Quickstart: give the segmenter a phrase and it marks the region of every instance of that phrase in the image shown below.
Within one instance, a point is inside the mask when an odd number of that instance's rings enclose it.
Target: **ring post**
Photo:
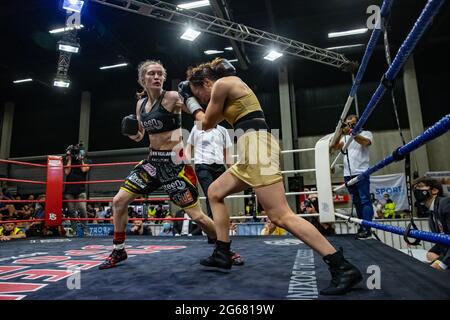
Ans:
[[[331,179],[330,166],[330,158],[329,147],[331,139],[333,139],[333,134],[329,134],[318,141],[315,146],[315,157],[316,179],[318,199],[319,207],[320,223],[335,222],[334,207]]]
[[[45,215],[45,226],[48,227],[59,226],[62,222],[62,204],[63,182],[63,164],[61,156],[48,156],[47,167],[47,179],[46,192]]]

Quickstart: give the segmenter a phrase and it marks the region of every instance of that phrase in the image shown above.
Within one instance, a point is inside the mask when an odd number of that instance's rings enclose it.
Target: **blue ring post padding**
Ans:
[[[443,245],[450,246],[450,236],[446,234],[439,234],[425,231],[417,230],[409,230],[408,237],[419,239],[425,241],[442,244]],[[401,227],[381,224],[365,220],[362,220],[361,224],[366,227],[370,227],[381,230],[404,236],[406,229]]]
[[[410,32],[402,44],[396,56],[383,77],[389,81],[394,80],[407,60],[432,21],[434,17],[439,11],[446,0],[429,0]],[[364,111],[359,120],[352,131],[352,135],[355,136],[360,133],[362,127],[366,122],[373,110],[377,105],[379,101],[386,91],[385,87],[381,82],[376,91]]]
[[[399,155],[405,155],[411,152],[420,147],[427,142],[440,136],[450,130],[450,114],[448,114],[439,121],[431,127],[426,130],[420,135],[403,146],[398,149]],[[391,154],[385,158],[359,175],[356,179],[359,181],[363,178],[367,178],[373,173],[396,161]]]
[[[350,92],[350,97],[355,97],[357,91],[360,85],[363,76],[365,72],[370,59],[374,51],[377,42],[382,32],[382,28],[375,28],[372,32],[371,36],[368,43],[362,60]],[[389,14],[391,10],[393,1],[391,0],[384,0],[380,13],[381,18],[386,18]]]

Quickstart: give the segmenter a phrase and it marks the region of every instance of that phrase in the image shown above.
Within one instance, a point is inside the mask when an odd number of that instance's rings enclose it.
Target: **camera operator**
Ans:
[[[81,142],[76,145],[70,145],[66,150],[66,155],[65,159],[66,161],[64,171],[66,175],[66,182],[73,182],[86,181],[88,172],[91,167],[85,166],[72,168],[71,165],[83,165],[91,163],[87,159],[85,150]],[[86,199],[86,184],[65,184],[64,199],[68,200],[81,199]],[[86,202],[68,202],[67,206],[70,218],[87,218]],[[87,219],[80,222],[84,235],[90,235],[87,226]],[[77,221],[71,221],[71,227],[74,233],[76,233]]]
[[[369,167],[370,157],[370,147],[373,141],[373,134],[369,131],[364,130],[355,136],[353,141],[349,145],[347,150],[343,150],[344,154],[344,179],[346,183],[353,178],[366,171]],[[370,180],[368,177],[361,180],[354,185],[347,187],[349,192],[352,196],[352,202],[355,207],[358,218],[368,221],[372,221],[374,213],[370,195]],[[349,115],[343,124],[339,138],[331,148],[335,150],[341,150],[350,137],[352,131],[358,121],[358,116],[354,115]],[[373,237],[370,228],[360,227],[356,236],[357,239],[364,240]]]

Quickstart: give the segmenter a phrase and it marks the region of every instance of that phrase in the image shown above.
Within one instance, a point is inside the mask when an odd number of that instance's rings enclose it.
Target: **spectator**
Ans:
[[[8,222],[10,223],[6,223],[2,226],[0,226],[0,241],[8,241],[12,239],[17,239],[26,238],[26,236],[24,232],[19,228],[18,228],[14,222]]]
[[[383,214],[383,207],[384,207],[380,201],[375,197],[374,193],[370,193],[371,200],[374,212],[376,212],[377,216],[377,218],[381,219],[384,217]]]
[[[136,217],[137,214],[135,210],[134,211],[134,207],[130,206],[128,208],[128,217],[131,218],[132,218]]]
[[[94,207],[90,204],[87,204],[86,209],[87,214],[87,218],[88,218],[92,219],[96,217],[96,211]],[[88,223],[92,223],[93,221],[91,220],[89,221],[88,222]]]
[[[234,236],[237,235],[237,224],[232,222],[233,221],[230,221],[230,225],[229,234],[230,236]]]
[[[344,166],[344,180],[347,182],[365,171],[369,168],[369,149],[373,141],[373,134],[369,131],[361,131],[348,146],[347,150],[342,150],[345,153],[343,162]],[[355,207],[358,218],[368,221],[372,221],[374,214],[370,196],[370,181],[369,177],[365,177],[356,184],[348,187],[349,192],[352,196],[352,200]],[[352,131],[358,120],[358,116],[354,115],[349,115],[346,119],[342,127],[341,132],[332,149],[341,150],[349,139]],[[372,233],[369,227],[360,226],[356,238],[359,239],[366,239],[372,237]]]
[[[142,220],[135,220],[134,222],[133,220],[133,225],[130,229],[129,234],[132,235],[152,235],[152,232],[150,228],[144,224]]]
[[[2,189],[0,192],[0,216],[0,220],[7,220],[9,217],[9,212],[8,205],[5,203],[1,201],[2,200],[8,200],[4,194]]]
[[[418,205],[428,211],[430,228],[432,232],[442,234],[450,235],[450,197],[444,197],[442,186],[439,182],[431,178],[424,177],[415,181],[413,187],[413,193]],[[450,265],[450,247],[436,243],[427,253],[427,259],[431,262],[431,266],[435,269],[443,271],[449,269]]]
[[[95,217],[99,219],[107,218],[108,213],[105,209],[104,206],[100,206],[99,210],[96,212],[96,216]],[[98,223],[104,223],[107,221],[102,220],[98,220]]]
[[[77,182],[86,181],[90,167],[85,165],[91,163],[87,158],[86,153],[81,142],[76,145],[70,145],[66,150],[66,155],[65,159],[66,161],[64,171],[66,175],[66,182]],[[86,184],[65,184],[64,199],[69,200],[79,200],[86,199]],[[68,202],[67,205],[69,216],[73,218],[87,218],[86,202]],[[85,235],[89,235],[86,219],[85,221],[81,221],[81,226]],[[77,221],[71,221],[71,228],[73,233],[75,233],[78,225]],[[81,167],[72,168],[71,165],[81,165]]]
[[[391,199],[389,198],[389,194],[387,198],[385,196],[385,200],[386,202],[384,206],[384,218],[387,219],[392,219],[396,218],[396,206],[395,202]]]
[[[150,205],[147,210],[147,217],[150,218],[155,218],[156,216],[156,210],[154,205]]]
[[[320,219],[317,217],[311,217],[310,222],[317,228],[321,234],[326,235],[334,235],[335,233],[334,227],[333,224],[329,223],[320,223]],[[310,214],[320,213],[319,212],[319,208],[317,195],[313,194],[310,194],[306,200],[304,202],[305,209],[305,213]]]
[[[173,229],[173,227],[172,223],[166,220],[162,225],[163,225],[163,229],[160,233],[159,236],[173,236],[175,233]]]
[[[160,219],[162,219],[166,217],[167,213],[168,212],[164,209],[162,204],[158,204],[156,211],[155,218]],[[157,224],[161,224],[162,222],[162,220],[156,220],[155,223]]]
[[[260,234],[263,235],[278,235],[280,236],[285,235],[286,231],[272,223],[269,218],[267,218],[266,223],[262,230]]]

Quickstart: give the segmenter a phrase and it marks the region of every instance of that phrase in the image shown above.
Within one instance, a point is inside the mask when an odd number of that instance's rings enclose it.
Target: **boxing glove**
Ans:
[[[202,108],[193,94],[190,88],[189,81],[183,81],[179,83],[178,88],[178,92],[183,99],[186,106],[190,113],[193,114],[197,111],[202,110],[204,110]]]
[[[129,115],[124,117],[122,121],[121,130],[122,134],[126,136],[134,135],[138,134],[139,128],[139,126],[137,118],[135,114],[131,114]]]

